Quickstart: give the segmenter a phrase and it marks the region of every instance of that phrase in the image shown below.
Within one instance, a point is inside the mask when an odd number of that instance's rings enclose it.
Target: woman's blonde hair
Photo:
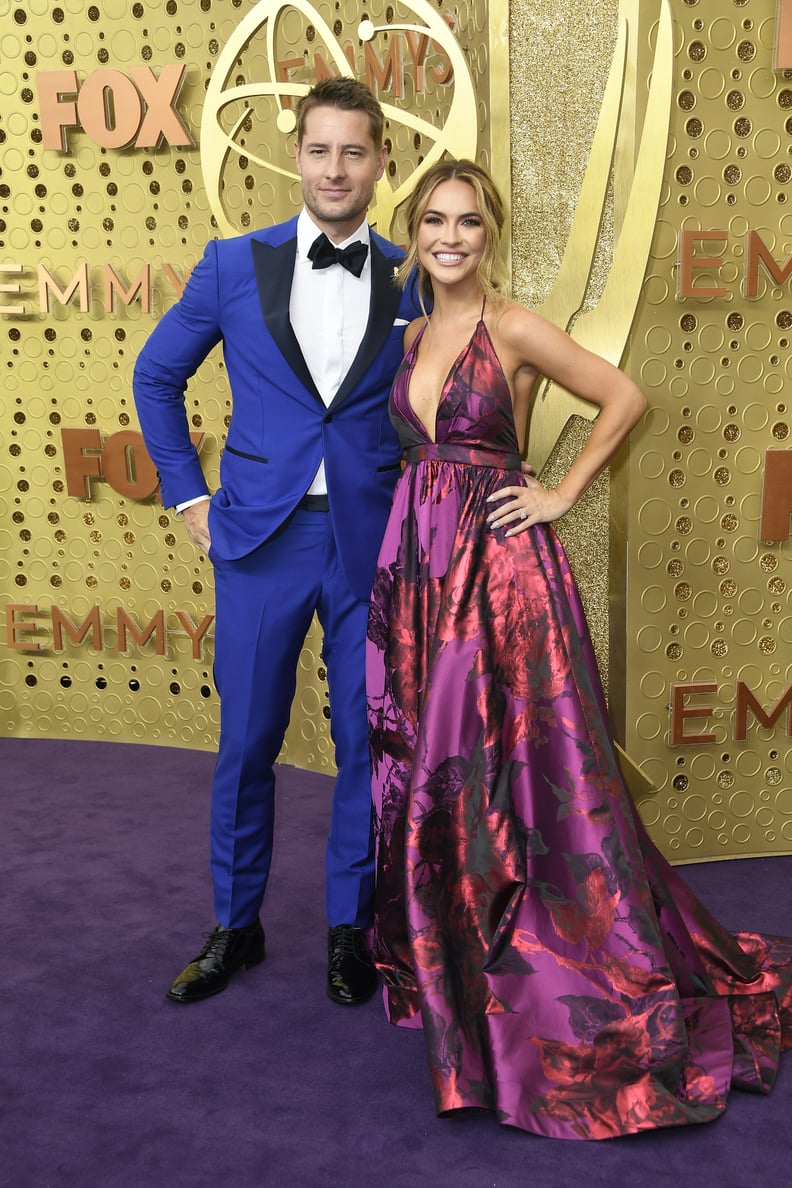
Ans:
[[[453,179],[468,183],[474,191],[485,234],[485,248],[477,270],[478,279],[484,296],[495,305],[504,303],[508,297],[508,275],[500,253],[500,239],[505,219],[504,205],[495,184],[487,171],[475,162],[465,159],[448,159],[436,163],[423,174],[408,200],[406,211],[409,244],[406,256],[396,274],[398,282],[405,287],[414,269],[417,269],[419,300],[425,311],[424,301],[433,299],[431,279],[418,260],[417,235],[420,222],[428,206],[432,193],[439,184]]]

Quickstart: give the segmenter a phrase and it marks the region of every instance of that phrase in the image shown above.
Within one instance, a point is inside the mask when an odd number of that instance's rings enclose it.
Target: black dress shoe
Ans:
[[[362,929],[348,924],[329,928],[328,937],[328,969],[327,994],[335,1002],[345,1005],[356,1005],[367,1001],[377,988],[377,974],[366,948]]]
[[[265,937],[259,920],[245,928],[234,929],[217,926],[207,937],[206,943],[201,951],[176,978],[167,992],[167,997],[174,1002],[191,1002],[207,998],[224,990],[231,975],[240,968],[251,968],[265,959]]]

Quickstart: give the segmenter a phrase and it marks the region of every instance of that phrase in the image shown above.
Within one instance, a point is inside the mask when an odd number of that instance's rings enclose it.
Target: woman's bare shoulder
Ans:
[[[514,336],[523,337],[527,334],[531,335],[540,334],[552,327],[552,323],[535,311],[528,308],[515,301],[509,300],[497,315],[497,324],[500,332],[507,338]]]
[[[515,301],[509,301],[495,312],[490,326],[496,345],[508,355],[516,366],[532,365],[535,350],[555,328],[542,316]]]

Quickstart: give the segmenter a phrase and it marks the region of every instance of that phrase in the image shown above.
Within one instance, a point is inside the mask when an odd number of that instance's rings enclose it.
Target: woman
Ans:
[[[548,524],[569,509],[610,460],[645,408],[644,398],[628,378],[537,315],[506,299],[497,252],[504,210],[490,177],[474,163],[446,161],[427,171],[408,205],[410,248],[401,276],[417,266],[422,296],[432,301],[432,313],[407,327],[404,361],[394,383],[390,409],[407,454],[378,563],[369,624],[368,667],[372,768],[378,847],[375,959],[384,977],[390,1019],[405,1026],[423,1026],[439,1113],[470,1107],[490,1108],[502,1122],[556,1138],[604,1138],[656,1127],[708,1121],[722,1113],[731,1083],[768,1092],[782,1047],[792,1045],[792,941],[724,931],[668,866],[646,836],[619,774],[585,617],[562,548]],[[601,409],[586,446],[555,490],[521,473],[521,436],[532,382],[541,372]]]

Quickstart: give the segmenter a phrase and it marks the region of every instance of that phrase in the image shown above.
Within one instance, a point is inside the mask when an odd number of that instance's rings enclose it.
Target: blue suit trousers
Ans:
[[[329,925],[368,925],[373,897],[374,860],[365,687],[365,644],[369,603],[353,596],[340,565],[329,512],[298,509],[273,536],[247,556],[231,561],[209,554],[214,566],[216,591],[215,680],[221,700],[221,734],[212,792],[211,825],[211,864],[217,922],[226,927],[246,927],[258,917],[269,874],[273,843],[275,784],[273,768],[287,729],[301,650],[315,611],[324,630],[323,659],[327,671],[333,742],[337,768],[326,854],[326,905]]]

